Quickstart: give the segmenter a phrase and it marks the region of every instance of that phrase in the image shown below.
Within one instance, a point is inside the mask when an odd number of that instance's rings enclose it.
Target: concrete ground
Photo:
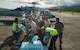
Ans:
[[[74,15],[70,14],[61,13],[53,12],[53,14],[60,18],[61,21],[64,25],[63,38],[62,49],[65,50],[80,50],[80,38],[79,40],[80,36],[80,31],[79,33],[80,29],[80,15],[75,15],[73,14]],[[11,33],[11,28],[12,22],[11,21],[15,19],[12,17],[0,17],[0,50],[11,50],[11,46],[12,47],[10,44],[12,39],[11,40],[12,31]],[[56,47],[57,45],[57,50],[59,50],[59,41],[57,38]],[[52,18],[51,20],[53,20]],[[6,22],[7,22],[7,23],[6,24]],[[9,39],[9,37],[10,37],[10,38]],[[13,42],[14,42],[14,41],[13,40]]]
[[[80,15],[76,15],[72,14],[74,15],[70,14],[60,13],[55,12],[52,14],[55,14],[57,18],[58,17],[59,17],[61,21],[64,25],[63,38],[63,42],[62,46],[63,50],[80,50],[80,38],[79,40],[80,36],[80,31],[79,33],[80,29]]]

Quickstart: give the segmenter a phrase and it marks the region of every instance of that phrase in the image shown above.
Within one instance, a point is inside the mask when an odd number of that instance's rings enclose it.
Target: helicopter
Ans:
[[[33,11],[38,11],[43,12],[46,16],[47,14],[49,18],[52,18],[56,16],[54,15],[50,12],[51,11],[44,9],[46,8],[50,8],[48,6],[46,7],[42,6],[42,4],[45,5],[47,5],[43,3],[45,2],[42,3],[41,1],[34,1],[30,2],[18,2],[20,3],[24,3],[29,4],[24,7],[23,6],[19,7],[15,8],[17,9],[9,10],[4,10],[0,11],[0,16],[15,16],[19,17],[21,13],[21,12],[25,12],[26,15],[30,16],[32,10]],[[12,2],[16,2],[18,1],[14,1]],[[42,7],[43,7],[43,8],[42,9]]]

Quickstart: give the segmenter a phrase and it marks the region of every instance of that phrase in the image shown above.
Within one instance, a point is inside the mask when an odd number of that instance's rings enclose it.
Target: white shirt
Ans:
[[[25,17],[27,15],[23,14],[22,13],[22,17]]]
[[[22,29],[23,31],[27,29],[26,28],[23,24],[20,24],[21,31]]]
[[[35,15],[32,15],[32,17],[35,21]]]
[[[18,17],[18,19],[19,19],[21,23],[23,23],[27,22],[27,19],[24,17]]]
[[[38,22],[39,22],[43,21],[42,17],[43,19],[43,16],[41,16],[38,18]]]
[[[31,26],[31,30],[34,31],[36,30],[35,26],[37,26],[35,22],[33,20],[30,24]]]
[[[51,23],[49,19],[44,21],[45,25],[45,27],[48,27]]]

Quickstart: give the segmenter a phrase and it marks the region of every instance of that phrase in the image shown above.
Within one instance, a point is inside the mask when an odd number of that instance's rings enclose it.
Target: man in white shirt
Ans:
[[[47,27],[51,25],[51,23],[49,19],[48,20],[48,16],[45,16],[44,22],[44,26]]]
[[[19,18],[18,18],[23,25],[25,25],[26,21],[27,22],[25,13],[22,13]]]
[[[39,29],[40,28],[44,25],[43,18],[44,18],[44,14],[42,12],[39,17],[38,15],[37,21]]]
[[[36,23],[34,22],[32,18],[29,18],[29,24],[31,27],[32,32],[32,36],[35,34],[37,34],[37,30],[38,30]]]

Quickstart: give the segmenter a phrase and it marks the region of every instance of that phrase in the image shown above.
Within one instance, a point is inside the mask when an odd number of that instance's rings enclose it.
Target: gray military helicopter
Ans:
[[[34,6],[26,6],[24,7],[22,6],[12,10],[6,10],[0,11],[0,16],[15,16],[19,17],[21,13],[21,12],[25,12],[26,15],[30,16],[32,10],[33,11],[38,11],[43,12],[46,16],[47,14],[49,18],[54,18],[55,17],[50,11],[43,8],[40,8],[41,4],[41,2],[30,2],[27,4],[32,4]],[[37,5],[37,6],[36,7],[36,5]]]

